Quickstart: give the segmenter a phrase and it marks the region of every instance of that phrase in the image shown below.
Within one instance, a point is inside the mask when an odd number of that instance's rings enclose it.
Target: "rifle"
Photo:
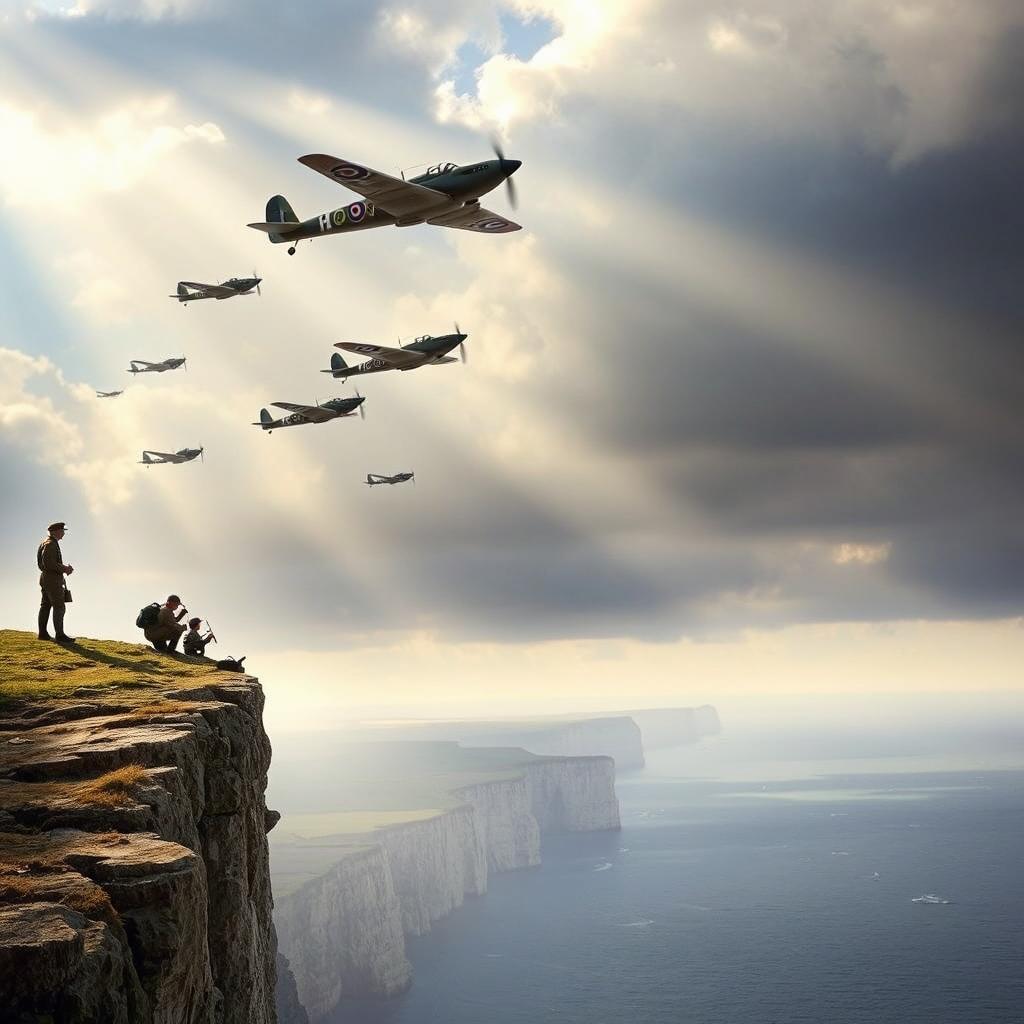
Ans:
[[[213,633],[212,628],[208,620],[204,620],[207,630],[210,635],[210,640],[215,643],[217,642],[217,638]]]

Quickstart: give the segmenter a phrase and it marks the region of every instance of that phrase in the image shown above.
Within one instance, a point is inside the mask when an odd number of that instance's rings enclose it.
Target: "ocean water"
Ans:
[[[644,771],[619,779],[622,832],[548,838],[541,869],[494,877],[489,891],[408,944],[416,981],[407,995],[391,1001],[343,1003],[332,1020],[339,1024],[756,1024],[945,1024],[1021,1024],[1024,1020],[1024,767],[1013,753],[896,756],[883,749],[851,758],[825,740],[781,742],[753,757],[748,746],[724,737],[694,748],[654,753]]]

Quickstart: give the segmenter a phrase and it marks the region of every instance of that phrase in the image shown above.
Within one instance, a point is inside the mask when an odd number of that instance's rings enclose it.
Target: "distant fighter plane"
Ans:
[[[505,181],[511,206],[515,207],[515,192],[511,177],[521,165],[521,160],[506,160],[500,146],[494,144],[496,159],[459,167],[451,162],[430,167],[426,173],[410,179],[400,179],[330,155],[312,154],[300,157],[298,161],[361,195],[363,200],[300,222],[285,197],[275,195],[267,202],[265,222],[249,223],[249,227],[267,233],[272,243],[289,242],[288,254],[294,255],[297,242],[305,239],[389,225],[406,226],[424,223],[489,234],[506,233],[520,230],[522,226],[479,206],[479,198]]]
[[[447,354],[458,347],[461,360],[466,361],[464,342],[469,336],[460,331],[459,326],[455,323],[455,333],[436,337],[426,335],[418,338],[407,346],[394,348],[361,343],[340,342],[334,346],[346,351],[372,356],[366,361],[354,366],[348,366],[340,354],[336,353],[332,356],[330,369],[321,372],[330,373],[336,378],[345,378],[354,375],[396,370],[406,371],[428,364],[451,363],[457,361]]]
[[[352,415],[357,408],[361,417],[366,418],[362,405],[365,399],[357,394],[355,398],[335,398],[323,403],[318,402],[313,406],[281,402],[270,403],[275,407],[287,410],[291,415],[275,420],[266,408],[260,410],[260,422],[252,424],[259,426],[265,431],[270,432],[275,429],[299,425],[321,423]]]
[[[148,450],[143,451],[140,463],[149,466],[163,464],[179,464],[192,461],[196,458],[203,456],[204,448],[194,449],[185,448],[173,453],[167,453]]]
[[[130,368],[126,371],[133,374],[151,372],[161,373],[169,370],[173,370],[183,366],[187,369],[186,362],[186,358],[184,357],[171,357],[156,363],[139,360],[130,360]]]
[[[414,472],[402,472],[391,476],[380,474],[369,473],[366,480],[366,484],[371,487],[376,485],[385,484],[392,485],[405,482],[412,480],[415,484],[415,477]]]
[[[100,391],[96,391],[96,398],[111,398],[119,396],[124,393],[122,389],[117,391],[106,392]]]
[[[211,298],[221,300],[244,294],[250,294],[255,287],[257,295],[262,294],[259,287],[262,278],[258,277],[254,271],[252,278],[232,278],[220,284],[214,285],[195,282],[182,281],[178,283],[176,293],[168,297],[175,298],[181,303]]]

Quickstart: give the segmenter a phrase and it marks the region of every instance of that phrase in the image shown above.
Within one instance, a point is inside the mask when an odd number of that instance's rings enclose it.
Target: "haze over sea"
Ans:
[[[1013,727],[942,728],[933,720],[865,730],[814,727],[781,733],[768,721],[733,728],[725,714],[726,734],[694,748],[652,752],[646,770],[619,779],[623,832],[548,839],[542,869],[492,878],[488,894],[435,925],[432,934],[409,943],[417,978],[408,995],[386,1003],[345,1003],[332,1020],[364,1024],[623,1024],[776,1022],[1020,1024],[1024,1017],[1024,887],[1020,869],[1024,846],[1024,749]]]

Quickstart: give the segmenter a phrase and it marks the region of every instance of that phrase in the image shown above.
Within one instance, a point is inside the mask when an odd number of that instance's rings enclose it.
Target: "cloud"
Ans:
[[[40,71],[35,107],[21,88],[14,109],[39,111],[27,151],[48,157],[66,143],[84,182],[56,183],[19,166],[4,183],[68,195],[10,218],[21,278],[30,274],[41,315],[29,318],[23,353],[11,372],[9,458],[60,480],[104,529],[96,556],[135,591],[173,577],[229,608],[239,631],[260,622],[260,641],[326,648],[392,642],[406,630],[504,643],[577,637],[703,638],[799,622],[1003,615],[1021,602],[1021,386],[1019,268],[1024,225],[1017,196],[1024,151],[1014,126],[1017,38],[1010,6],[831,4],[555,4],[479,4],[388,6],[354,26],[345,10],[321,10],[301,29],[270,4],[252,24],[221,34],[186,18],[122,22],[96,15],[34,28],[106,66],[127,95],[165,98],[120,105],[108,151],[83,145],[109,108],[91,95],[85,121]],[[343,140],[343,155],[389,170],[437,150],[471,158],[479,148],[463,128],[506,123],[515,138],[523,233],[496,239],[420,227],[313,242],[292,259],[243,226],[280,190],[305,214],[340,203],[346,194],[292,163],[314,138]],[[321,374],[336,340],[378,341],[446,330],[455,319],[468,333],[469,364],[366,379],[367,419],[263,434],[250,425],[263,404],[350,393]],[[214,280],[259,266],[264,296],[180,309],[165,297],[179,276]],[[128,358],[188,354],[189,373],[132,382],[124,397],[105,404],[66,378],[113,386]],[[171,448],[206,444],[207,464],[147,470],[135,465],[142,447]],[[552,39],[516,57],[501,25],[534,13],[551,23]],[[363,488],[366,471],[417,470],[416,490]],[[301,44],[312,55],[300,68],[280,55]],[[500,191],[484,201],[505,211]]]
[[[0,172],[0,191],[10,206],[41,204],[60,207],[75,204],[89,194],[114,192],[129,188],[145,176],[152,166],[180,147],[198,142],[216,144],[225,141],[223,132],[215,123],[173,125],[167,122],[173,116],[174,98],[164,94],[121,104],[85,120],[40,104],[31,109],[0,101],[0,130],[16,160],[5,161]]]

